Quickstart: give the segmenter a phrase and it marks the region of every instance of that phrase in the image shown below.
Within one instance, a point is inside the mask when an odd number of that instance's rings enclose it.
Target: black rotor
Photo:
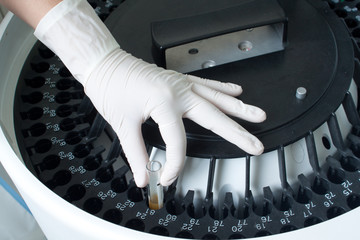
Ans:
[[[265,151],[271,151],[282,145],[287,145],[300,139],[323,124],[340,105],[349,87],[354,71],[352,42],[348,32],[344,25],[333,12],[329,10],[323,1],[281,1],[281,5],[288,20],[287,45],[284,51],[277,52],[249,59],[234,62],[189,73],[200,77],[228,82],[237,83],[243,87],[244,93],[238,98],[247,103],[260,107],[267,112],[267,120],[260,124],[254,124],[238,119],[234,119],[256,136],[264,143]],[[161,0],[146,2],[137,0],[126,2],[117,8],[111,16],[107,19],[106,23],[123,49],[146,61],[162,65],[163,60],[159,58],[153,43],[151,28],[151,23],[172,19],[195,16],[241,5],[238,0],[215,1],[199,1],[183,0],[171,1]],[[195,157],[212,157],[225,158],[242,157],[245,153],[234,145],[189,120],[184,120],[187,136],[187,155]],[[157,125],[150,119],[143,127],[143,134],[146,141],[151,145],[165,149],[165,145],[161,137]],[[307,97],[302,100],[296,99],[296,89],[303,86],[307,91]],[[186,35],[187,29],[177,29]],[[190,30],[196,33],[196,28]]]

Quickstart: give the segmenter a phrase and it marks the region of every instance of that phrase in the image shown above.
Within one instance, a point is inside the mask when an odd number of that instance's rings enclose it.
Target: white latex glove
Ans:
[[[186,138],[182,118],[188,118],[207,128],[251,154],[258,155],[263,152],[263,145],[258,139],[224,114],[229,114],[253,122],[260,122],[266,119],[266,114],[259,108],[247,105],[232,96],[238,96],[242,91],[240,86],[233,84],[207,80],[163,69],[134,57],[122,50],[106,27],[96,15],[90,5],[85,1],[64,0],[50,11],[40,22],[36,29],[35,34],[39,39],[59,56],[77,80],[83,84],[85,92],[92,101],[97,110],[108,122],[117,134],[131,167],[137,186],[144,187],[147,183],[146,164],[149,160],[142,137],[141,128],[142,123],[150,117],[159,125],[160,131],[166,146],[166,161],[161,178],[161,184],[165,186],[169,185],[176,179],[184,164],[186,148]]]

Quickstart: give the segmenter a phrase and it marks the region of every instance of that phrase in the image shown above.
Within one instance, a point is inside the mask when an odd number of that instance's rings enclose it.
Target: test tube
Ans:
[[[160,162],[156,161],[149,161],[146,166],[149,178],[148,190],[148,194],[149,208],[154,210],[158,210],[162,208],[163,206],[163,187],[160,183],[160,178],[162,165]]]

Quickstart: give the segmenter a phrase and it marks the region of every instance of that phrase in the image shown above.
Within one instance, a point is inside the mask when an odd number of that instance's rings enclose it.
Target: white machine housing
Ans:
[[[106,221],[90,214],[76,207],[64,200],[49,189],[36,178],[25,166],[17,145],[13,121],[13,107],[16,85],[25,60],[36,41],[32,29],[21,20],[9,12],[0,25],[0,70],[1,74],[0,89],[0,148],[1,156],[0,161],[15,184],[18,190],[33,214],[47,238],[51,240],[75,239],[79,240],[104,239],[110,240],[114,239],[173,239],[168,237],[163,237],[126,228]],[[358,217],[360,213],[360,209],[358,208],[340,216],[316,225],[285,233],[259,238],[264,240],[271,239],[311,239],[318,236],[326,240],[344,238],[353,239],[360,236],[358,229]],[[186,188],[191,188],[190,184],[185,182],[192,179],[183,176],[180,180]],[[299,151],[303,143],[299,142],[295,148]],[[320,139],[325,134],[321,132]],[[216,192],[222,192],[219,188]]]

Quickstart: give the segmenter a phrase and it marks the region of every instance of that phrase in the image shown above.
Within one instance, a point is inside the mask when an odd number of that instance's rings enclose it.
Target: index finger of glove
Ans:
[[[194,83],[202,85],[210,88],[228,95],[235,96],[239,96],[242,92],[242,87],[239,85],[231,83],[226,83],[218,81],[201,78],[195,76],[189,75],[187,75],[188,79]]]
[[[222,111],[227,114],[252,122],[263,122],[266,118],[266,113],[261,109],[257,107],[250,105],[244,103],[238,99],[210,88],[198,84],[194,84],[192,88],[194,92],[214,105]]]
[[[227,116],[213,105],[206,101],[200,98],[199,101],[201,101],[183,116],[192,120],[202,126],[208,129],[232,143],[250,154],[254,155],[258,155],[262,153],[264,149],[263,144],[254,136],[247,131],[237,123],[233,120]]]

